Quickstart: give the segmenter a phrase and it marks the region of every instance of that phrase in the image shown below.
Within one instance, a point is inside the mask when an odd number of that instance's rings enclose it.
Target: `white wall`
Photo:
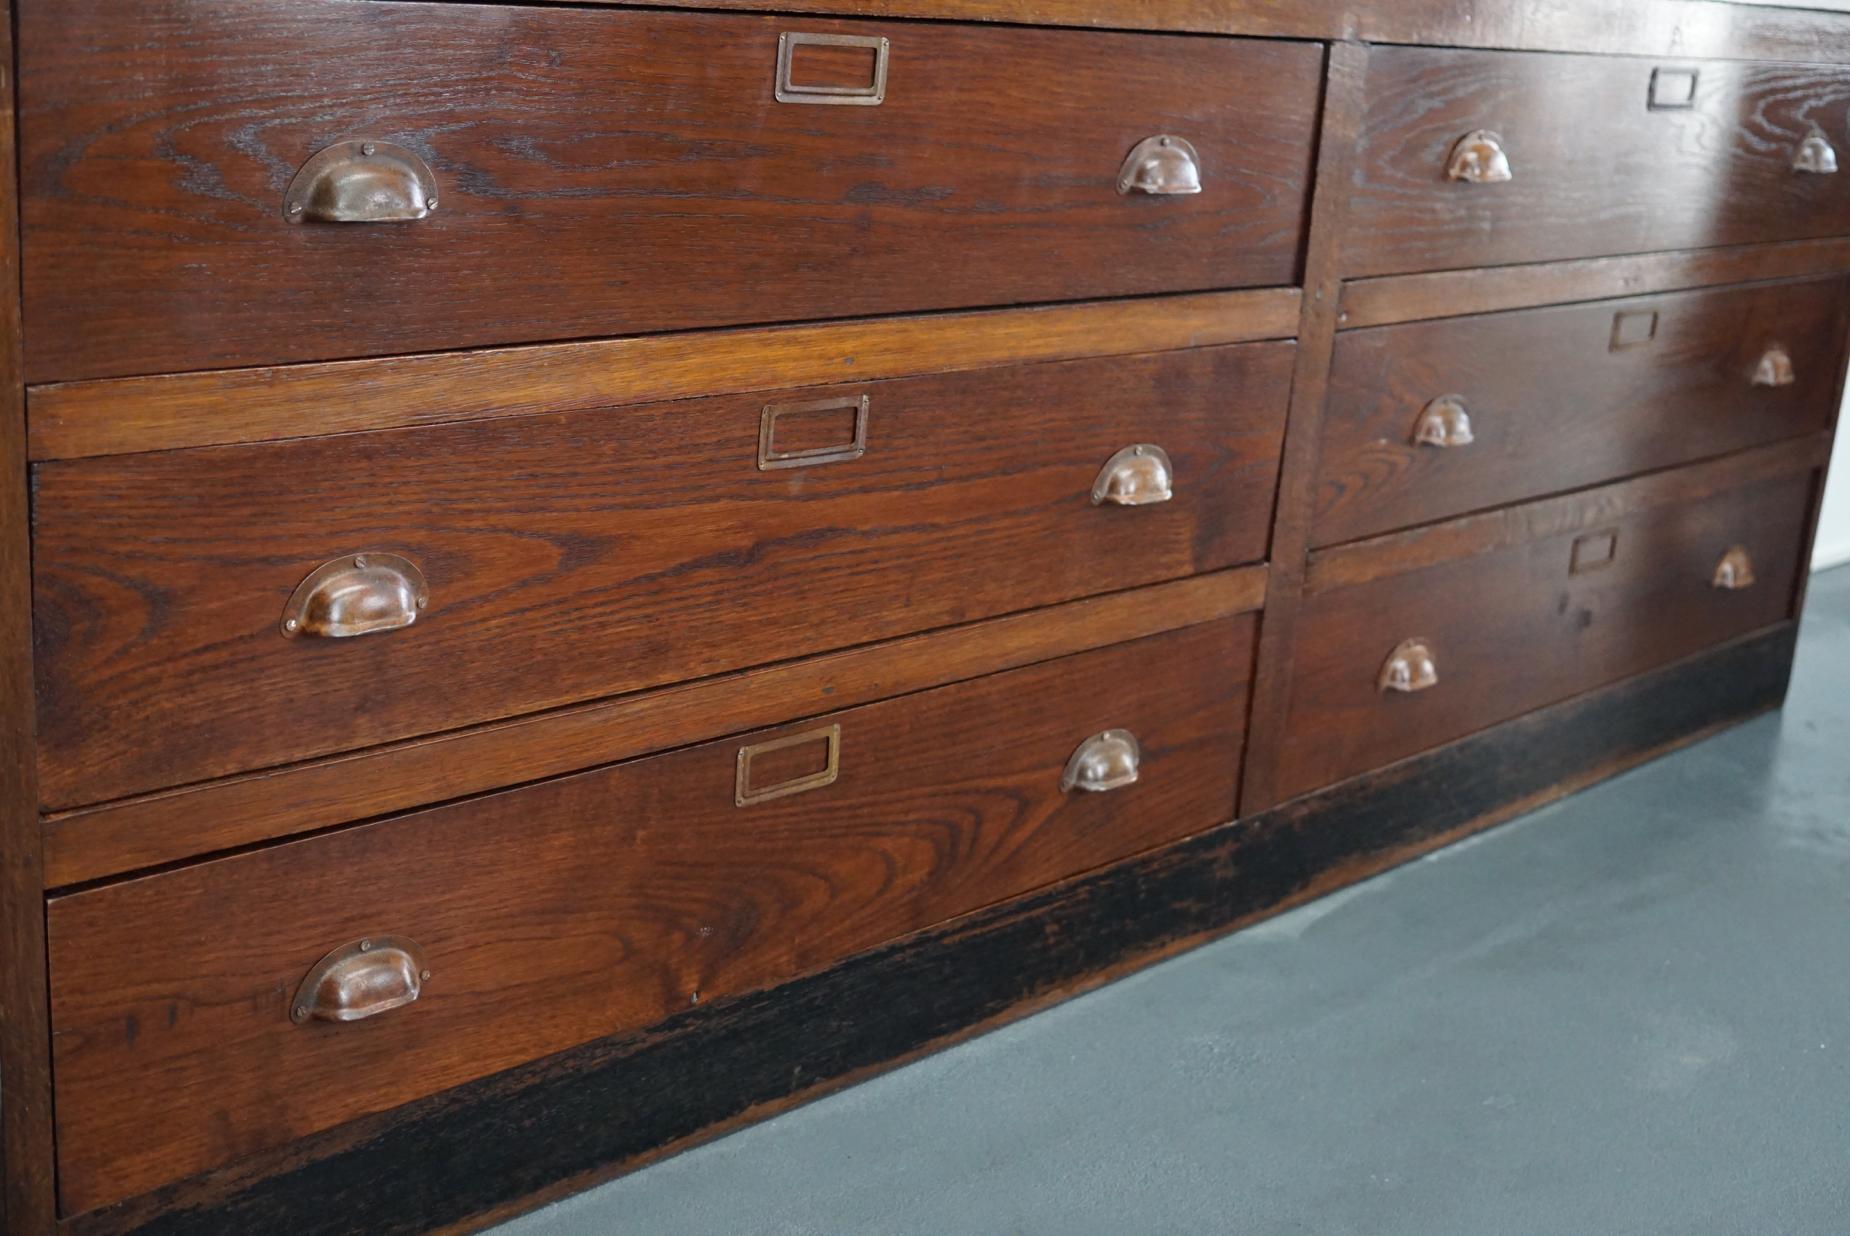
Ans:
[[[1841,439],[1834,454],[1814,549],[1813,570],[1850,563],[1850,440]],[[1847,412],[1850,412],[1850,399],[1846,399]],[[1850,419],[1846,419],[1845,426],[1850,429]]]

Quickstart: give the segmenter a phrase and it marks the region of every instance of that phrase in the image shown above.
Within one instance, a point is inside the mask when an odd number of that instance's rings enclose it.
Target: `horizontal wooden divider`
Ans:
[[[504,722],[55,815],[44,821],[46,887],[55,888],[567,773],[746,730],[851,707],[1256,610],[1264,606],[1267,568],[1251,566],[1110,595]]]
[[[853,322],[686,333],[409,356],[51,384],[28,390],[28,454],[37,461],[331,434],[926,374],[1097,356],[1125,355],[1291,337],[1298,327],[1300,291],[1286,288],[953,313]]]
[[[1339,325],[1343,330],[1577,302],[1661,293],[1728,284],[1826,276],[1850,272],[1850,239],[1829,239],[1575,260],[1351,280],[1343,289]]]

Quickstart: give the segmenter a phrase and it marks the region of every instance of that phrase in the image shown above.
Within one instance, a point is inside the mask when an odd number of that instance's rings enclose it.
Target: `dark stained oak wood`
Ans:
[[[706,1002],[645,1033],[620,1035],[372,1117],[69,1223],[71,1236],[293,1230],[307,1235],[471,1229],[776,1112],[1077,993],[1228,930],[1372,874],[1772,707],[1783,697],[1792,660],[1796,624],[1787,624],[1482,733],[1360,779],[900,941],[819,973],[737,999]]]
[[[0,1176],[0,1227],[10,1234],[48,1231],[53,1215],[52,1109],[43,904],[42,844],[38,825],[31,645],[30,532],[18,291],[20,284],[15,146],[12,3],[0,0]]]
[[[36,382],[702,327],[1295,283],[1306,206],[1321,54],[1312,44],[509,5],[219,0],[60,0],[21,13],[27,376]],[[296,168],[331,141],[358,136],[400,143],[424,156],[439,183],[439,207],[429,218],[396,225],[290,225],[281,197]],[[890,84],[881,106],[814,106],[773,101],[779,35],[790,30],[889,38]],[[1174,131],[1197,147],[1206,174],[1198,196],[1119,194],[1118,169],[1140,139]]]
[[[1829,280],[1669,294],[1346,332],[1337,340],[1323,433],[1313,544],[1326,545],[1818,432],[1832,423],[1844,360],[1845,283]],[[1463,397],[1475,440],[1446,448],[1416,443],[1413,434],[1423,408],[1445,395]],[[1775,345],[1791,356],[1797,381],[1783,388],[1753,385],[1761,359]],[[1620,319],[1647,341],[1614,345]]]
[[[1841,235],[1850,206],[1850,177],[1799,174],[1790,167],[1795,150],[1815,123],[1850,157],[1850,70],[1821,66],[1555,56],[1382,47],[1369,54],[1369,112],[1361,136],[1343,273],[1355,277]],[[1458,139],[1476,129],[1492,129],[1503,137],[1515,175],[1507,184],[1452,183],[1444,174],[1448,152]],[[1699,68],[1697,103],[1688,110],[1648,110],[1651,76],[1658,67]]]
[[[206,1168],[610,1033],[652,1025],[691,1006],[783,982],[900,936],[1209,827],[1233,816],[1255,621],[1244,616],[629,764],[54,899],[48,913],[58,1089],[59,1190],[65,1212],[75,1214]],[[418,941],[431,975],[418,1002],[361,1023],[296,1025],[288,1014],[294,988],[321,955],[351,940],[384,933]],[[741,747],[830,725],[840,725],[840,777],[831,785],[771,802],[735,807],[735,758]],[[1061,770],[1084,738],[1112,727],[1132,730],[1144,748],[1136,784],[1096,795],[1061,791]]]
[[[1314,594],[1572,533],[1582,533],[1640,513],[1668,507],[1695,506],[1729,492],[1823,469],[1831,456],[1831,436],[1823,433],[1684,467],[1651,474],[1593,490],[1553,497],[1317,550],[1310,556],[1304,592]]]
[[[1850,273],[1850,239],[1832,239],[1791,242],[1428,273],[1350,281],[1343,286],[1340,326],[1352,329],[1633,295],[1662,293],[1717,285]]]
[[[1286,343],[1234,347],[416,430],[42,465],[36,472],[42,796],[61,808],[341,751],[1255,561],[1264,554],[1293,349]],[[408,555],[428,578],[430,605],[411,628],[345,639],[284,638],[279,627],[289,595],[323,561],[368,551]],[[768,404],[868,396],[867,452],[861,459],[769,472],[757,469],[761,409]],[[1110,456],[1136,442],[1161,445],[1175,462],[1175,499],[1137,509],[1092,505],[1092,483]]]
[[[1311,521],[1322,436],[1320,427],[1325,405],[1342,287],[1338,274],[1346,205],[1343,190],[1351,174],[1354,145],[1363,107],[1365,48],[1346,43],[1331,47],[1319,144],[1319,159],[1298,356],[1274,519],[1267,607],[1261,625],[1259,662],[1255,678],[1252,734],[1242,786],[1242,812],[1249,814],[1277,803],[1274,782],[1290,685],[1291,657]]]
[[[507,784],[566,773],[776,722],[790,716],[848,707],[1258,610],[1265,600],[1266,568],[1253,565],[733,674],[376,749],[132,799],[51,817],[44,824],[44,865],[48,887],[66,886],[502,787]]]
[[[709,8],[827,13],[851,8],[862,15],[1186,31],[1277,37],[1528,50],[1850,62],[1850,42],[1842,0],[1811,0],[1807,3],[1764,3],[1760,0],[1625,0],[1621,3],[1536,3],[1531,0],[1482,0],[1462,9],[1455,0],[1085,0],[880,0],[750,0],[713,0]],[[683,0],[584,0],[588,3],[632,3],[654,7],[679,5]]]
[[[721,331],[48,385],[29,391],[29,451],[39,461],[431,424],[811,385],[1289,338],[1297,328],[1300,293],[1295,289],[1267,289],[827,324]]]
[[[1809,470],[1719,493],[1699,503],[1645,508],[1589,527],[1533,537],[1315,594],[1301,617],[1280,778],[1281,792],[1294,797],[1791,617],[1817,473]],[[1378,687],[1384,663],[1403,640],[1426,643],[1437,663],[1438,685],[1410,694]],[[1736,545],[1751,555],[1757,582],[1743,591],[1720,590],[1712,583],[1718,562]],[[1596,490],[1580,500],[1596,510],[1602,501]]]

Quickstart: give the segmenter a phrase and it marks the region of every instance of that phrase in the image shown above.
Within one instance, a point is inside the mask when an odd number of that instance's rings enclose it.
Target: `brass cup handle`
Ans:
[[[1490,130],[1480,129],[1467,134],[1456,142],[1448,155],[1446,171],[1448,179],[1462,183],[1491,184],[1508,182],[1513,179],[1512,167],[1500,135]]]
[[[429,603],[429,591],[424,575],[415,563],[399,554],[369,552],[334,559],[317,568],[298,585],[285,607],[280,629],[285,637],[347,638],[393,630],[412,625]]]
[[[1095,793],[1112,791],[1136,783],[1140,777],[1141,747],[1133,733],[1123,729],[1110,729],[1088,738],[1073,752],[1063,772],[1060,787],[1063,792],[1077,791]]]
[[[1157,195],[1190,195],[1202,192],[1202,173],[1200,157],[1191,143],[1179,136],[1164,134],[1144,139],[1133,148],[1121,167],[1117,182],[1117,191],[1122,195],[1138,194]]]
[[[394,143],[358,138],[339,141],[312,155],[297,172],[286,191],[283,208],[284,219],[292,223],[369,223],[406,222],[424,218],[437,207],[437,184],[429,167],[415,152]]]
[[[1729,549],[1718,562],[1712,577],[1712,584],[1715,588],[1730,591],[1740,591],[1752,587],[1756,581],[1751,556],[1745,547],[1737,545]]]
[[[1412,438],[1414,446],[1430,446],[1444,449],[1470,445],[1474,440],[1472,422],[1467,408],[1461,396],[1449,395],[1434,400],[1423,409],[1413,431]]]
[[[1779,388],[1793,385],[1797,381],[1794,363],[1788,350],[1781,344],[1775,343],[1768,348],[1757,364],[1752,381],[1755,387]]]
[[[1174,494],[1174,472],[1171,459],[1159,445],[1144,443],[1127,447],[1114,454],[1105,464],[1095,480],[1091,493],[1092,505],[1139,506],[1158,504],[1171,500]]]
[[[1409,639],[1396,646],[1382,666],[1378,678],[1378,689],[1382,692],[1417,693],[1435,687],[1438,683],[1436,658],[1429,644],[1424,639]]]
[[[298,988],[290,1006],[290,1019],[300,1025],[309,1021],[352,1022],[371,1018],[415,1002],[430,977],[420,945],[407,937],[381,936],[357,940],[331,951],[313,967]]]
[[[1835,174],[1838,170],[1838,161],[1836,151],[1823,130],[1814,124],[1809,132],[1801,141],[1795,150],[1791,167],[1797,173],[1824,175]]]

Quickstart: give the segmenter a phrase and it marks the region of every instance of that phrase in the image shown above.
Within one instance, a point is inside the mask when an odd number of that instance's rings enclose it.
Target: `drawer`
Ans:
[[[1840,66],[1648,59],[1378,47],[1369,51],[1366,107],[1344,259],[1345,274],[1363,276],[1841,235],[1850,209],[1850,176],[1796,171],[1794,163],[1814,129],[1839,160],[1850,157],[1850,68]],[[1482,132],[1496,136],[1511,178],[1499,183],[1452,179],[1453,159],[1465,139]],[[1482,146],[1473,165],[1492,169],[1496,156]]]
[[[70,806],[364,746],[1256,561],[1265,555],[1294,347],[1284,342],[1085,361],[264,444],[54,462],[35,471],[35,587],[41,787],[47,804]],[[1093,499],[1103,477],[1143,485]]]
[[[691,1006],[773,984],[927,926],[1233,818],[1255,621],[1246,615],[765,731],[54,899],[48,913],[60,1189],[66,1214],[83,1211],[236,1158],[597,1037],[647,1026]],[[366,938],[380,945],[347,961],[356,1003],[298,995],[323,955]],[[1095,748],[1091,779],[1136,781],[1098,792],[1062,788],[1072,756],[1108,730],[1131,734],[1140,754]],[[417,987],[417,1000],[352,1022],[320,1019],[402,999]]]
[[[1835,280],[1719,289],[1358,330],[1339,336],[1323,430],[1313,543],[1324,545],[1611,480],[1825,429],[1835,413],[1844,333],[1844,283]]]
[[[455,348],[494,343],[1296,282],[1321,84],[1322,50],[1311,43],[499,4],[209,0],[29,0],[20,23],[25,311],[28,378],[38,381]],[[437,198],[425,217],[376,226],[317,222],[357,183],[383,184],[395,211]],[[1155,185],[1188,188],[1184,150],[1193,150],[1199,194],[1118,191],[1135,147],[1164,135]],[[301,222],[291,222],[284,199],[305,164],[333,148],[303,179]]]
[[[1634,497],[1688,478],[1638,482],[1333,551],[1311,561],[1312,586],[1299,623],[1279,784],[1285,797],[1308,792],[1785,619],[1792,610],[1815,476],[1808,471],[1722,490],[1699,500],[1642,503]],[[1723,579],[1722,563],[1738,550],[1752,570]],[[1341,555],[1341,571],[1325,569]]]

